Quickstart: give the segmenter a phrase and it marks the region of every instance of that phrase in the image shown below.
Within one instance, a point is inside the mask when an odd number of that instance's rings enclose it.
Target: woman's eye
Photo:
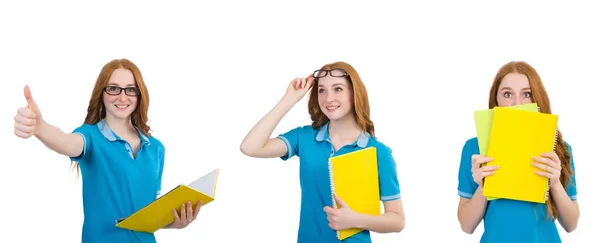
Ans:
[[[504,95],[504,97],[509,98],[511,95],[511,93],[509,92],[505,92]]]
[[[335,88],[335,91],[340,92],[344,89],[337,87],[339,88]]]
[[[525,98],[531,98],[531,93],[529,92],[525,92],[524,94]]]

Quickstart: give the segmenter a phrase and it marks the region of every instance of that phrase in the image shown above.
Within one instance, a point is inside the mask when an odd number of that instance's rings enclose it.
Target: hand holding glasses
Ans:
[[[283,99],[288,99],[295,104],[302,99],[302,98],[310,89],[314,85],[314,81],[320,78],[327,76],[328,74],[333,77],[344,77],[348,76],[347,72],[343,69],[337,68],[336,69],[326,70],[317,70],[313,72],[313,74],[306,77],[300,77],[293,80],[289,83],[287,91]]]

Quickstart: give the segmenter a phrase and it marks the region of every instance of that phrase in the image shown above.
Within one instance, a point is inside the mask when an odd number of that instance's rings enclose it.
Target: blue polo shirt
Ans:
[[[81,135],[84,139],[84,149],[80,156],[70,159],[79,163],[82,177],[82,188],[84,219],[82,233],[82,243],[107,242],[141,242],[145,243],[156,242],[154,234],[132,231],[116,227],[116,220],[127,217],[157,198],[161,188],[161,180],[164,162],[165,149],[161,142],[155,138],[145,136],[138,130],[141,141],[141,145],[135,157],[129,144],[114,133],[103,120],[95,124],[83,124],[72,132]]]
[[[485,243],[502,243],[506,242],[517,243],[560,243],[561,241],[555,221],[551,219],[547,219],[548,213],[545,204],[503,199],[488,201],[486,212],[484,215],[484,232],[480,242]],[[477,138],[471,138],[465,144],[463,148],[458,178],[458,193],[460,197],[471,199],[478,186],[473,179],[471,169],[472,165],[471,158],[473,154],[479,154],[479,150]],[[576,200],[577,194],[574,172],[571,176],[573,184],[567,182],[566,192],[572,200]],[[567,144],[569,153],[571,153],[571,169],[575,172],[574,162],[572,157],[571,147]]]
[[[369,147],[376,147],[378,160],[379,182],[381,201],[388,201],[400,198],[400,189],[396,171],[396,164],[392,155],[391,149],[367,133],[363,133],[355,143],[342,147],[336,153],[331,143],[328,133],[328,125],[324,125],[321,129],[316,130],[310,126],[298,127],[278,136],[287,146],[288,154],[280,158],[286,160],[294,156],[298,156],[300,161],[301,208],[297,242],[304,243],[325,243],[331,242],[362,243],[371,242],[369,231],[365,230],[342,241],[337,240],[335,231],[328,226],[327,215],[322,208],[333,205],[329,178],[328,161],[330,157],[344,154]]]

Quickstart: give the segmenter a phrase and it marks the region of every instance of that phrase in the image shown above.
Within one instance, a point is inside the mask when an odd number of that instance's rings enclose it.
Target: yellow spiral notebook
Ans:
[[[170,191],[126,218],[118,220],[116,226],[121,228],[143,232],[153,233],[174,221],[172,209],[177,209],[178,214],[180,214],[181,205],[191,200],[194,209],[198,201],[202,201],[202,207],[211,202],[215,199],[216,186],[219,172],[219,168],[187,185],[179,185]]]
[[[474,118],[475,122],[476,132],[480,155],[487,156],[489,142],[489,138],[491,133],[491,129],[493,124],[493,119],[494,109],[487,109],[485,110],[479,110],[474,112]],[[530,111],[531,112],[538,112],[539,108],[536,103],[530,103],[521,105],[509,106],[508,108]],[[498,199],[491,197],[487,197],[488,200],[493,200]],[[480,166],[485,166],[488,164],[484,163]]]
[[[371,147],[329,158],[329,171],[331,191],[339,197],[355,212],[375,216],[381,213],[380,203],[379,182],[378,173],[377,152],[375,147]],[[343,240],[364,230],[353,228],[351,229],[340,230],[336,232],[339,240]],[[332,193],[332,199],[334,208],[339,208],[334,198]]]
[[[549,189],[549,180],[534,173],[538,169],[531,164],[534,156],[540,156],[541,153],[554,151],[557,132],[558,115],[548,114],[497,106],[494,110],[493,125],[491,131],[488,152],[488,156],[495,159],[487,164],[491,166],[499,165],[500,167],[495,173],[485,178],[483,189],[483,195],[487,197],[508,199],[540,203],[545,203],[548,197]]]

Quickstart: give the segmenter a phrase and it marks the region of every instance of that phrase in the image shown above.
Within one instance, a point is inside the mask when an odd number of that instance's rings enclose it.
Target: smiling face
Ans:
[[[499,106],[503,107],[519,105],[525,104],[532,103],[532,93],[528,78],[524,75],[519,73],[509,73],[505,75],[500,84],[496,97]]]
[[[319,78],[317,87],[318,97],[318,103],[321,110],[326,117],[331,121],[339,120],[352,115],[353,107],[353,90],[346,78],[340,77],[324,76],[326,77]]]
[[[111,75],[107,85],[104,90],[103,95],[103,100],[106,111],[106,118],[109,119],[121,120],[130,119],[130,115],[133,113],[137,106],[139,93],[133,73],[127,69],[120,68],[115,70]]]
[[[339,61],[324,65],[313,73],[313,77],[316,77],[315,84],[311,89],[308,101],[308,111],[312,121],[311,125],[315,128],[321,128],[331,121],[339,121],[355,123],[363,131],[373,136],[375,136],[373,123],[370,118],[370,109],[367,91],[363,82],[356,69],[346,62]]]

